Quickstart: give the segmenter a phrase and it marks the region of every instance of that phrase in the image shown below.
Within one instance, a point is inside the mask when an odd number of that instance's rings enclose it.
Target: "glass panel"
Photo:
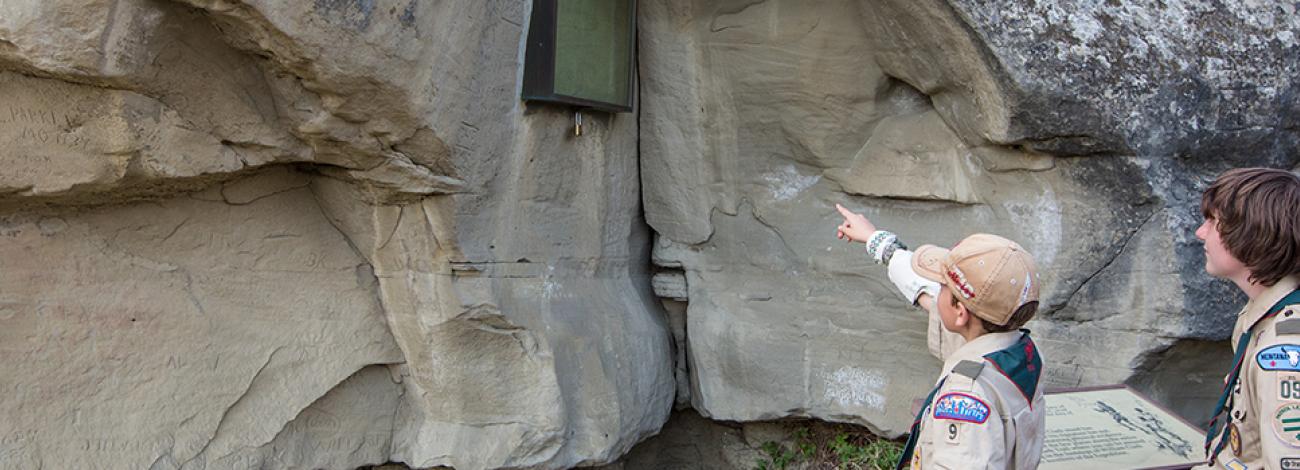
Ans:
[[[628,91],[631,62],[631,0],[557,0],[557,18],[554,93],[621,105],[628,105]]]

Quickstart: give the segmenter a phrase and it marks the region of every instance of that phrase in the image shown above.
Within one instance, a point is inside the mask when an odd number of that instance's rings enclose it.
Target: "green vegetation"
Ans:
[[[893,468],[902,451],[902,443],[882,439],[858,428],[847,426],[837,426],[813,430],[803,426],[796,428],[784,442],[768,441],[760,447],[765,456],[756,462],[755,470],[888,470]]]

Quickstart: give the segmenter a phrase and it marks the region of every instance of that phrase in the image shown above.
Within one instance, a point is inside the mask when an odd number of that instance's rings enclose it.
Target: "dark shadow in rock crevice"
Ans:
[[[1128,385],[1149,397],[1195,426],[1203,429],[1208,422],[1216,400],[1221,392],[1223,379],[1230,365],[1225,359],[1233,355],[1229,341],[1211,341],[1184,339],[1176,341],[1166,349],[1150,353],[1135,359],[1135,374],[1127,381]]]

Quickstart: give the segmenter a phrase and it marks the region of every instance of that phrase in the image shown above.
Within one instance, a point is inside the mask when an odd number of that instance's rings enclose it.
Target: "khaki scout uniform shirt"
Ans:
[[[1018,345],[1023,332],[1010,332],[985,334],[956,348],[945,360],[942,377],[947,377],[922,418],[917,447],[910,467],[916,469],[1035,469],[1041,457],[1045,424],[1045,406],[1041,387],[1035,387],[1032,398],[1028,398],[1014,382],[983,356]],[[944,347],[956,346],[951,337],[944,337]]]
[[[937,309],[938,301],[934,300],[928,310],[929,316],[928,320],[927,343],[928,349],[934,356],[942,361],[946,361],[954,352],[966,343],[965,339],[959,334],[949,331],[943,326],[941,317]]]
[[[1229,399],[1227,444],[1217,458],[1216,465],[1199,468],[1254,469],[1300,469],[1300,306],[1293,305],[1258,324],[1243,357],[1243,363],[1240,378]],[[1294,290],[1300,282],[1300,278],[1293,276],[1283,279],[1249,302],[1239,314],[1232,337],[1234,352],[1239,338],[1247,327],[1260,319],[1275,303]],[[1210,449],[1219,444],[1217,438]]]

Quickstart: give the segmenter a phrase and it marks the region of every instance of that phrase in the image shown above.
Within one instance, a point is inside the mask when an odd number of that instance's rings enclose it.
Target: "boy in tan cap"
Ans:
[[[888,266],[889,277],[906,299],[929,310],[932,324],[940,322],[943,331],[929,331],[931,349],[945,361],[942,372],[917,417],[904,452],[896,468],[904,468],[910,459],[912,469],[1035,469],[1039,464],[1044,436],[1045,406],[1039,383],[1043,363],[1027,330],[1018,330],[1037,312],[1039,283],[1032,258],[1019,244],[995,235],[975,233],[948,250],[926,244],[911,254],[893,233],[877,230],[866,217],[836,205],[845,221],[837,229],[837,238],[866,243],[869,257]]]
[[[1205,221],[1195,234],[1204,244],[1208,274],[1231,281],[1250,299],[1237,316],[1233,336],[1234,359],[1215,409],[1206,440],[1207,464],[1210,468],[1247,469],[1300,469],[1300,289],[1300,189],[1300,177],[1290,171],[1262,168],[1233,169],[1219,176],[1203,194],[1201,208]]]

